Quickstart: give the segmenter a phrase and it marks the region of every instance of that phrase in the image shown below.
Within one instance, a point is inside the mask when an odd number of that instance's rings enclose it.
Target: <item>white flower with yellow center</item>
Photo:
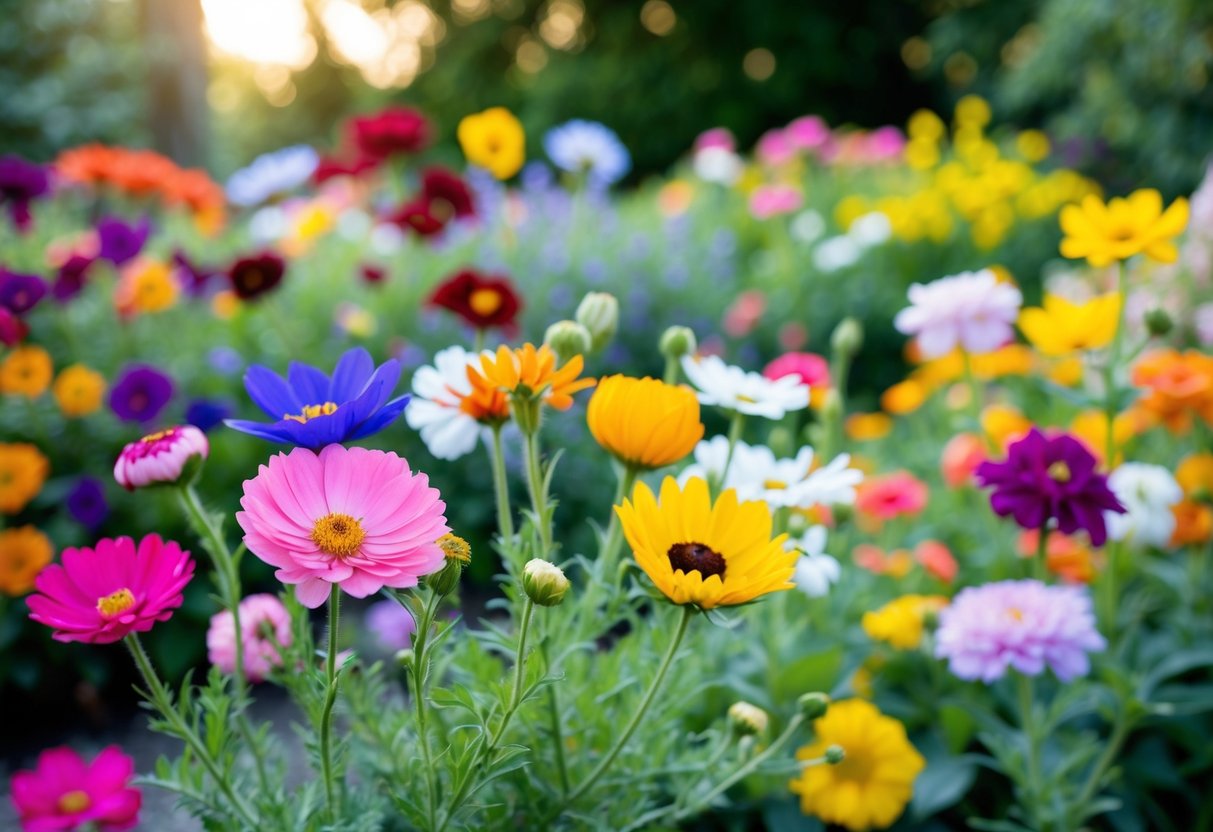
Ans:
[[[682,369],[690,383],[699,391],[699,399],[702,404],[718,406],[730,411],[777,420],[787,413],[805,409],[809,404],[810,389],[794,374],[773,380],[755,372],[750,372],[726,363],[717,356],[685,356],[682,360]]]
[[[413,429],[418,430],[429,451],[437,458],[447,460],[456,459],[474,450],[480,438],[486,430],[462,405],[473,389],[467,374],[468,366],[479,366],[481,354],[469,352],[460,346],[451,346],[434,355],[434,366],[421,366],[413,376],[412,387],[414,396],[405,412],[407,422]]]

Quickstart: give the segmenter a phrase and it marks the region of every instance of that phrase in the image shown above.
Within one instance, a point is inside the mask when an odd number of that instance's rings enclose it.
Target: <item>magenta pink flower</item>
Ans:
[[[867,478],[858,488],[856,508],[860,513],[879,520],[890,520],[900,516],[914,516],[925,508],[928,495],[927,485],[906,471],[898,471],[888,474]]]
[[[865,150],[868,161],[875,162],[881,162],[899,159],[903,153],[906,143],[905,137],[901,130],[894,126],[883,126],[867,134],[865,144]]]
[[[243,599],[239,605],[239,610],[244,674],[251,682],[260,682],[269,676],[273,668],[280,667],[283,661],[278,647],[288,647],[293,641],[290,614],[277,596],[270,594],[254,594]],[[230,610],[223,610],[211,617],[207,635],[208,659],[224,673],[231,674],[235,671],[237,638],[233,616]]]
[[[116,642],[130,633],[149,631],[157,621],[167,621],[183,601],[182,591],[193,576],[195,566],[190,554],[173,541],[165,542],[155,534],[144,537],[137,547],[131,538],[102,539],[92,548],[66,548],[62,554],[62,563],[47,566],[35,579],[36,593],[27,598],[31,619],[54,629],[53,638],[59,641],[101,644]]]
[[[170,484],[180,481],[188,463],[195,458],[204,459],[209,455],[209,443],[204,433],[193,425],[174,427],[148,435],[126,445],[117,460],[114,469],[114,477],[121,486],[129,490],[154,484]]]
[[[736,142],[732,132],[722,126],[706,130],[696,138],[693,147],[696,152],[710,148],[721,149],[732,152],[736,149]]]
[[[798,118],[789,123],[783,132],[786,139],[796,149],[815,151],[825,146],[831,140],[831,132],[827,123],[820,116],[811,115]]]
[[[134,762],[115,745],[101,751],[91,763],[87,763],[70,747],[60,747],[40,753],[35,770],[18,771],[11,780],[11,798],[18,811],[24,832],[63,832],[76,829],[85,824],[93,824],[102,832],[117,832],[135,827],[141,805],[141,792],[129,784],[135,772]]]
[[[830,370],[828,361],[821,355],[805,352],[788,352],[771,361],[763,370],[763,375],[768,378],[774,380],[790,375],[798,377],[802,383],[815,390],[821,388],[830,388]]]
[[[774,167],[784,164],[792,160],[796,154],[796,148],[784,130],[772,129],[763,134],[759,139],[755,147],[755,155],[762,164]]]
[[[774,216],[786,214],[799,210],[803,203],[803,195],[799,189],[789,185],[773,184],[771,185],[762,185],[755,189],[751,196],[749,205],[751,213],[756,219],[766,219]]]
[[[252,553],[278,569],[275,576],[284,583],[296,585],[296,597],[308,608],[318,608],[328,597],[333,583],[354,597],[366,597],[386,587],[401,588],[416,586],[419,578],[441,568],[446,559],[436,540],[449,531],[444,514],[445,506],[437,490],[429,487],[427,475],[411,473],[407,461],[392,453],[332,444],[318,453],[302,448],[273,456],[252,480],[246,480],[237,521],[245,532],[244,541]]]

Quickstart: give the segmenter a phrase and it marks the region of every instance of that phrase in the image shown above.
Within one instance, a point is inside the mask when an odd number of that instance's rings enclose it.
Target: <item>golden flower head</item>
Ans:
[[[866,634],[872,639],[885,642],[898,649],[909,650],[917,648],[921,642],[928,616],[937,612],[947,605],[947,599],[942,596],[928,596],[909,594],[893,600],[878,610],[866,612],[862,618],[862,626]]]
[[[788,785],[791,791],[799,795],[802,811],[827,823],[838,824],[856,832],[892,825],[912,797],[914,780],[925,767],[925,760],[908,740],[904,727],[898,720],[885,716],[871,703],[854,699],[831,704],[827,713],[814,723],[815,741],[797,750],[797,758],[803,760],[816,760],[830,756],[836,760],[838,753],[829,749],[835,746],[842,749],[842,760],[831,765],[810,765]]]
[[[21,511],[41,490],[49,471],[49,461],[34,445],[23,443],[8,444],[0,443],[0,513],[15,514]]]
[[[499,180],[507,180],[520,170],[525,160],[525,135],[521,122],[504,107],[493,107],[482,112],[464,117],[457,127],[457,139],[466,158],[471,163],[486,169]]]
[[[638,483],[631,498],[615,509],[637,562],[662,593],[676,605],[694,605],[704,609],[749,603],[768,593],[793,588],[790,579],[800,553],[783,549],[786,533],[772,539],[772,516],[767,504],[760,501],[739,502],[735,490],[727,489],[713,503],[705,480],[692,477],[683,488],[670,476],[662,484],[659,501],[644,483]]]
[[[30,345],[13,349],[0,364],[0,392],[11,395],[20,395],[32,398],[40,396],[49,386],[53,373],[52,359],[45,350],[39,347]]]
[[[1084,304],[1073,303],[1057,295],[1046,294],[1041,308],[1026,308],[1020,312],[1019,326],[1024,335],[1038,351],[1047,356],[1060,357],[1079,351],[1103,348],[1111,342],[1116,333],[1120,311],[1120,295],[1113,292],[1092,299]]]
[[[616,375],[602,379],[588,403],[587,420],[591,432],[596,441],[626,465],[650,469],[672,464],[687,456],[703,436],[704,428],[700,420],[700,406],[695,393],[686,387],[669,385],[652,378],[639,379]]]
[[[1065,205],[1060,214],[1060,223],[1064,236],[1059,249],[1063,256],[1074,259],[1085,258],[1092,267],[1101,267],[1142,254],[1159,263],[1173,263],[1178,257],[1178,250],[1173,240],[1184,231],[1189,219],[1189,207],[1186,199],[1179,198],[1164,211],[1161,194],[1155,189],[1141,189],[1124,198],[1113,198],[1106,204],[1097,196],[1089,194],[1078,205]]]
[[[62,413],[69,418],[85,416],[98,410],[102,403],[102,398],[107,386],[105,379],[101,374],[82,364],[74,364],[60,371],[52,386],[52,393]]]
[[[169,309],[175,304],[180,291],[169,264],[149,258],[140,258],[122,269],[119,282],[115,290],[114,299],[115,306],[119,313],[126,315],[160,312]]]
[[[23,526],[16,528],[0,530],[0,592],[14,597],[25,594],[33,588],[35,578],[53,557],[53,547],[48,537],[34,527]]]

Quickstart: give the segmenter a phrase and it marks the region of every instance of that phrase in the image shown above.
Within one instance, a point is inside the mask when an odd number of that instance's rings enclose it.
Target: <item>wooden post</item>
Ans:
[[[204,40],[201,0],[140,0],[142,30],[147,58],[147,117],[155,148],[185,167],[204,166],[208,160],[207,54]]]

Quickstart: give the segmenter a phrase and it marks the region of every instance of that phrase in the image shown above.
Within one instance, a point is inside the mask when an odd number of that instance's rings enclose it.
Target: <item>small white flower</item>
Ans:
[[[892,234],[892,226],[887,216],[880,212],[873,212],[863,215],[854,220],[846,234],[862,247],[867,248],[883,244],[889,240]]]
[[[1122,540],[1144,546],[1166,547],[1175,529],[1175,519],[1170,507],[1183,500],[1183,492],[1171,472],[1160,466],[1127,461],[1109,475],[1108,484],[1127,511],[1123,514],[1104,512],[1109,535],[1112,540]]]
[[[838,581],[842,570],[837,560],[824,552],[827,536],[826,527],[819,525],[808,528],[799,540],[789,540],[786,548],[802,551],[802,556],[796,564],[793,582],[809,598],[820,598],[828,594],[832,585]]]
[[[406,420],[413,429],[418,430],[427,447],[436,458],[447,460],[455,459],[473,451],[485,430],[474,418],[460,409],[464,397],[471,393],[471,385],[467,376],[467,367],[479,363],[480,355],[468,352],[459,346],[451,346],[437,353],[434,358],[434,365],[420,367],[413,376],[412,387],[414,396],[405,411]]]
[[[967,272],[939,279],[928,284],[914,284],[907,290],[911,306],[903,309],[895,316],[894,325],[903,334],[915,336],[924,358],[937,358],[959,346],[970,353],[979,354],[995,351],[1014,337],[1013,326],[1022,303],[1022,295],[1016,287],[998,281],[993,272],[987,269],[977,272]]]
[[[284,236],[289,231],[289,220],[286,213],[282,207],[277,205],[271,205],[259,209],[251,215],[249,222],[249,234],[253,241],[263,244],[275,241]]]
[[[827,273],[835,272],[855,264],[862,255],[863,249],[857,242],[848,236],[843,235],[830,238],[822,242],[814,249],[812,257],[815,268],[819,271]]]
[[[809,209],[797,214],[790,226],[790,232],[792,237],[801,243],[810,244],[819,239],[825,232],[826,226],[823,217],[816,211]]]
[[[840,455],[827,465],[811,471],[815,451],[809,446],[802,448],[795,457],[780,459],[766,446],[752,446],[740,441],[735,445],[727,476],[723,477],[722,488],[735,490],[741,501],[763,500],[773,509],[786,507],[809,508],[819,505],[852,504],[855,499],[855,488],[862,479],[862,472],[849,467],[849,455]],[[722,435],[698,443],[693,453],[694,463],[686,468],[678,478],[682,484],[695,476],[711,482],[721,482],[728,451],[728,439]]]
[[[748,415],[760,416],[771,419],[781,419],[786,413],[806,409],[809,404],[810,389],[794,376],[788,376],[775,380],[768,379],[758,373],[745,371],[738,367],[727,364],[717,356],[696,357],[683,356],[682,369],[691,383],[699,392],[699,401],[706,405],[713,405]]]
[[[744,169],[744,163],[738,155],[729,149],[720,147],[707,147],[695,153],[692,163],[693,170],[696,176],[706,181],[724,185],[731,185],[739,179]]]
[[[388,256],[396,253],[404,246],[406,239],[404,232],[398,226],[388,223],[379,223],[372,230],[370,235],[369,246],[372,253],[381,256]]]

